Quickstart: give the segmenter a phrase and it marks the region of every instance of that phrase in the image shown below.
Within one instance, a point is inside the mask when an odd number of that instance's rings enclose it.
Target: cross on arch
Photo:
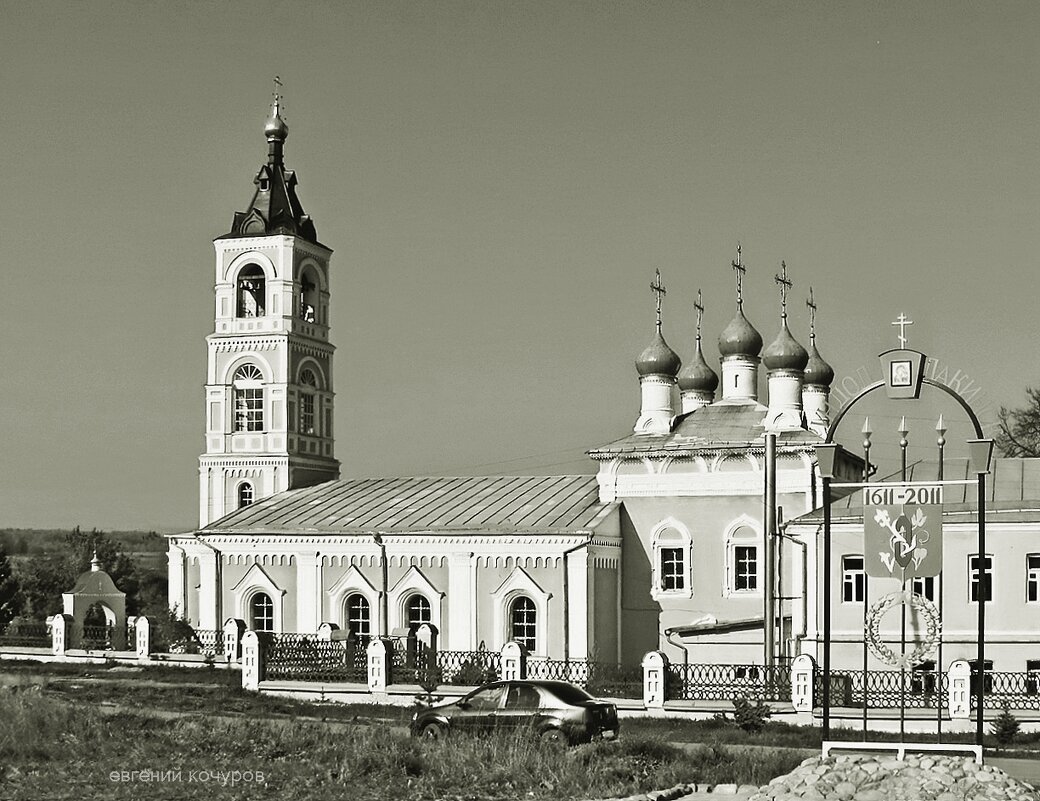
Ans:
[[[905,329],[907,325],[912,325],[914,321],[907,319],[904,313],[900,313],[899,317],[890,324],[894,326],[899,326],[899,330],[898,339],[901,347],[906,348],[907,339],[905,335]]]

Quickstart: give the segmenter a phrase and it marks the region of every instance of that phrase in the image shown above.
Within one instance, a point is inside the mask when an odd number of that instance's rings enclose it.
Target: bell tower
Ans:
[[[229,233],[215,239],[215,326],[207,339],[208,359],[206,383],[206,446],[200,458],[200,527],[273,493],[336,479],[340,475],[333,444],[333,347],[329,341],[329,263],[332,251],[318,241],[312,219],[304,213],[296,193],[297,177],[283,166],[283,147],[289,129],[282,117],[280,96],[276,94],[264,131],[268,144],[268,157],[254,178],[255,190],[246,211],[236,213]]]

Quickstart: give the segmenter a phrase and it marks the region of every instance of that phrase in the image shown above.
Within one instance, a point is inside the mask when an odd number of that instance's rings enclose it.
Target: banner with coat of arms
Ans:
[[[864,488],[864,553],[865,569],[868,576],[882,578],[894,578],[901,581],[939,575],[942,567],[942,484],[923,485],[890,483],[874,485]]]

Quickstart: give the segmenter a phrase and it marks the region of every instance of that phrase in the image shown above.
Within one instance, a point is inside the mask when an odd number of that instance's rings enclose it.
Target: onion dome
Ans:
[[[762,356],[764,365],[770,370],[783,369],[802,371],[806,367],[809,357],[808,353],[793,337],[787,325],[786,320],[784,320],[776,339],[767,347]]]
[[[829,387],[834,379],[834,370],[820,355],[813,340],[810,345],[807,364],[804,373],[804,384],[825,387]]]
[[[665,375],[674,377],[678,372],[681,366],[681,361],[679,357],[666,343],[658,328],[651,343],[641,354],[634,364],[640,377],[652,375]]]
[[[697,390],[714,393],[719,385],[719,377],[706,362],[704,358],[699,339],[698,341],[695,356],[691,363],[682,369],[678,376],[678,385],[681,391]]]
[[[265,124],[264,133],[268,141],[283,141],[287,138],[288,132],[288,127],[280,115],[280,103],[277,96],[272,105],[271,113]]]
[[[743,314],[742,308],[738,306],[738,310],[736,315],[723,331],[719,338],[718,347],[720,354],[724,357],[735,355],[756,356],[760,353],[763,343],[761,336],[757,330],[753,327]]]

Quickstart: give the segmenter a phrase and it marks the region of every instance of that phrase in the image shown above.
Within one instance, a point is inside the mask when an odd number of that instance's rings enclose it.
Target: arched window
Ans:
[[[274,605],[270,596],[263,592],[258,592],[251,597],[250,604],[250,613],[252,628],[255,631],[270,632],[274,630]]]
[[[739,526],[729,535],[727,545],[727,584],[729,593],[760,593],[759,577],[760,567],[759,548],[760,540],[759,533],[747,526]]]
[[[252,484],[248,482],[244,482],[238,486],[238,509],[252,504],[254,500],[254,489]]]
[[[257,265],[249,265],[239,273],[237,281],[237,316],[241,318],[261,317],[265,315],[265,308],[266,292],[264,271]]]
[[[234,408],[234,430],[239,432],[264,430],[263,408],[264,404],[263,376],[261,372],[255,365],[245,364],[236,371],[233,380]]]
[[[430,602],[425,596],[418,594],[413,594],[408,599],[406,605],[406,623],[410,630],[414,630],[423,623],[430,623],[432,620],[432,614]]]
[[[355,637],[362,640],[367,640],[371,632],[371,617],[369,600],[361,593],[353,593],[346,600],[346,621],[349,632]]]
[[[536,648],[536,635],[537,613],[536,606],[533,600],[526,596],[519,596],[510,604],[510,625],[511,639],[524,646],[528,652],[534,652]]]
[[[316,375],[310,368],[304,368],[300,374],[299,383],[303,388],[299,395],[300,407],[299,424],[299,432],[308,435],[316,435],[316,418],[315,413],[316,397],[315,393],[318,386]]]
[[[686,528],[677,520],[669,518],[656,525],[652,533],[653,553],[651,595],[656,600],[666,596],[692,598],[694,593],[693,580],[693,544],[692,537]]]
[[[298,300],[298,317],[308,323],[317,322],[318,297],[318,285],[310,269],[301,273]]]

